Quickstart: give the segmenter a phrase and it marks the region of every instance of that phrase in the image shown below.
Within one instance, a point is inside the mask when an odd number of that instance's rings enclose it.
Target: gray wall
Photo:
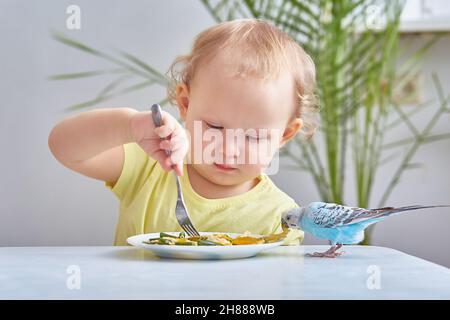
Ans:
[[[85,178],[62,167],[50,154],[47,145],[49,131],[56,122],[68,115],[63,109],[70,104],[89,100],[105,85],[105,79],[62,81],[48,81],[47,77],[52,74],[97,69],[107,66],[102,61],[64,46],[51,39],[49,33],[50,29],[60,30],[97,48],[109,49],[119,47],[144,59],[160,70],[166,70],[173,58],[189,50],[193,36],[215,22],[199,1],[172,0],[168,1],[34,1],[0,0],[1,41],[0,60],[1,69],[0,86],[2,101],[0,112],[0,140],[2,152],[0,163],[3,170],[0,186],[0,246],[29,246],[110,245],[113,239],[119,205],[111,192],[105,189],[102,182]],[[373,245],[388,246],[450,267],[450,209],[415,213],[395,217],[376,226]],[[408,172],[390,198],[389,205],[449,203],[449,182],[450,145],[447,141],[425,146],[418,154],[416,160],[426,164],[424,168]],[[424,65],[424,96],[435,97],[429,75],[431,71],[438,71],[447,93],[450,92],[450,65],[448,58],[450,38],[443,38],[431,51]],[[310,177],[303,173],[284,170],[273,178],[277,184],[301,204],[320,200]],[[118,98],[98,107],[131,106],[139,110],[145,110],[153,102],[162,98],[166,92],[161,86],[149,90]],[[75,31],[65,30],[66,9],[69,4],[78,4],[82,11],[82,29]],[[395,167],[387,165],[377,177],[372,204],[376,204],[385,184]],[[431,111],[425,111],[413,119],[420,124],[431,116]],[[403,128],[389,135],[389,139],[396,139],[407,133]],[[347,192],[347,204],[355,203],[350,182]],[[441,131],[448,130],[448,116],[438,125]],[[305,244],[325,243],[308,236]],[[418,37],[415,46],[425,41]]]

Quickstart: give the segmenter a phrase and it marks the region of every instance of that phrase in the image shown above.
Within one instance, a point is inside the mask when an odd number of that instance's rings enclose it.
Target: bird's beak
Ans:
[[[282,217],[281,221],[282,219],[281,223],[282,221],[282,227],[283,231],[284,231],[290,228],[288,224],[287,222],[286,224],[286,222]]]

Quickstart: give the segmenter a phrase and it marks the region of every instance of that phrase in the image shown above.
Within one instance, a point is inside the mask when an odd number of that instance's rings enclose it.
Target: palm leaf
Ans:
[[[131,62],[135,64],[155,77],[163,85],[168,85],[169,81],[165,76],[155,69],[146,63],[131,54],[126,52],[120,51],[121,55],[125,58]]]
[[[120,68],[117,69],[105,70],[98,70],[82,72],[60,74],[58,74],[48,77],[49,80],[67,80],[71,79],[84,78],[96,76],[108,74],[112,74],[123,73],[127,70]]]
[[[136,91],[141,90],[154,84],[154,81],[150,80],[144,81],[125,88],[115,93],[106,94],[97,96],[95,99],[90,100],[67,107],[65,111],[75,111],[96,105],[102,102],[104,102],[116,97],[132,92]]]

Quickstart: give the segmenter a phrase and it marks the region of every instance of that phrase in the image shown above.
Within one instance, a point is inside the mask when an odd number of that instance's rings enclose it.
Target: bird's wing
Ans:
[[[420,209],[440,207],[449,207],[447,206],[424,206],[418,205],[399,207],[387,207],[371,209],[367,209],[355,207],[351,207],[328,203],[324,203],[324,205],[320,206],[311,218],[318,226],[325,228],[334,228],[346,225],[354,224],[370,220],[374,220],[392,215],[401,212]]]
[[[345,224],[360,216],[365,213],[366,209],[359,208],[355,207],[351,207],[330,203],[322,203],[324,204],[318,207],[314,212],[309,212],[311,220],[319,227],[328,228],[334,228]]]

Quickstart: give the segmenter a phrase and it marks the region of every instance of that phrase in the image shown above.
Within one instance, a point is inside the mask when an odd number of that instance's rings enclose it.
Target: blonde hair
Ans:
[[[176,105],[176,85],[183,82],[189,88],[200,65],[209,62],[217,55],[227,49],[231,50],[230,63],[233,67],[233,72],[238,76],[248,75],[261,79],[275,79],[283,72],[287,71],[291,72],[294,78],[296,94],[298,98],[298,106],[295,116],[303,119],[303,125],[300,133],[302,137],[307,139],[313,136],[318,126],[318,107],[315,94],[315,66],[310,56],[287,34],[268,22],[260,19],[239,19],[221,23],[205,30],[196,36],[191,54],[178,56],[171,65],[166,75],[172,80],[167,90],[168,98],[172,105]],[[182,65],[181,70],[177,69],[177,65]]]

